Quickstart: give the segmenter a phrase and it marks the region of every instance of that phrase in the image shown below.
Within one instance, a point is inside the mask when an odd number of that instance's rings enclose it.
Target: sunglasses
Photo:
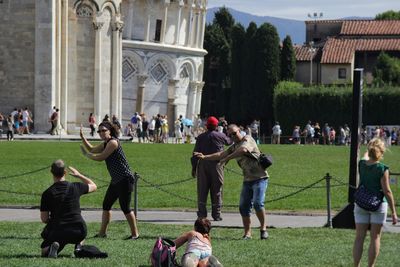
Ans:
[[[98,130],[97,133],[105,132],[109,130],[107,129],[100,129],[102,130]]]
[[[232,138],[233,136],[237,135],[237,131],[236,131],[234,132],[233,132],[229,134],[228,133],[228,137]]]

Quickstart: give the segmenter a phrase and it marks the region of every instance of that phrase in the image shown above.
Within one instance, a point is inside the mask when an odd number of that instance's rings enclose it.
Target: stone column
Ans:
[[[140,74],[142,75],[137,75],[138,88],[137,92],[136,107],[136,111],[140,113],[144,112],[143,111],[144,105],[144,90],[146,85],[145,84],[148,77],[148,75],[146,75]]]
[[[204,40],[205,29],[206,23],[206,7],[205,5],[201,11],[202,22],[200,32],[201,30],[200,35],[200,40],[199,38],[200,43],[198,45],[199,48],[203,48]]]
[[[195,47],[197,35],[198,16],[198,11],[196,7],[194,7],[192,19],[191,31],[190,36],[190,47]]]
[[[165,0],[164,15],[164,19],[162,23],[161,30],[160,43],[164,43],[165,41],[166,29],[167,25],[168,13],[168,8],[170,3],[169,0]]]
[[[195,110],[196,102],[197,87],[199,83],[200,82],[194,81],[190,81],[189,86],[188,100],[187,103],[188,103],[187,107],[186,118],[193,120],[195,113],[194,115]]]
[[[136,0],[129,0],[128,8],[128,15],[126,29],[126,34],[125,38],[129,40],[132,40],[133,38],[133,18],[134,14],[133,13],[134,9],[133,4],[135,1]]]
[[[179,7],[177,20],[177,24],[175,36],[175,40],[174,44],[177,45],[179,45],[180,34],[181,24],[181,18],[182,8],[184,4],[183,0],[180,0],[179,3]]]
[[[104,22],[100,20],[101,14],[97,14],[93,22],[93,26],[95,31],[95,62],[94,85],[94,114],[96,118],[96,121],[101,121],[104,114],[102,113],[101,96],[101,77],[102,57],[101,48],[102,50],[101,41],[101,30],[104,24]]]
[[[200,43],[201,33],[203,23],[202,8],[201,4],[198,4],[196,11],[196,39],[194,45],[196,48],[200,47]]]
[[[170,128],[170,135],[172,136],[174,129],[174,122],[177,117],[178,117],[177,104],[178,95],[177,94],[180,80],[176,79],[170,79],[168,85],[168,105],[167,109],[168,123],[170,125],[169,130]]]
[[[34,108],[35,132],[45,132],[49,129],[48,116],[49,109],[55,104],[55,86],[56,81],[55,72],[56,68],[55,61],[55,11],[55,0],[37,0],[35,3],[35,42],[34,67],[35,71],[34,92]]]
[[[200,112],[201,105],[202,93],[203,88],[205,83],[203,82],[198,82],[197,87],[196,102],[194,112],[195,114],[199,114]]]
[[[189,21],[187,29],[186,40],[185,46],[190,47],[191,45],[191,38],[193,23],[193,1],[195,0],[190,0],[189,9],[190,7],[189,17]]]
[[[145,41],[148,42],[149,42],[150,38],[149,40],[150,33],[151,19],[151,15],[149,10],[146,11],[148,12],[147,17],[146,27],[145,36]]]
[[[62,18],[61,20],[62,26],[61,32],[62,34],[61,43],[62,41],[61,52],[61,97],[60,112],[61,110],[60,118],[60,122],[64,129],[67,130],[67,117],[68,105],[67,107],[68,99],[68,14],[69,10],[68,5],[68,0],[62,0]]]
[[[122,98],[121,99],[119,84],[120,86],[120,77],[121,75],[119,66],[122,64],[121,59],[121,51],[122,49],[120,39],[121,34],[123,27],[123,23],[117,15],[114,19],[112,26],[112,33],[113,49],[112,54],[113,52],[112,59],[112,77],[111,100],[111,113],[113,113],[109,115],[115,114],[119,118],[121,104]]]

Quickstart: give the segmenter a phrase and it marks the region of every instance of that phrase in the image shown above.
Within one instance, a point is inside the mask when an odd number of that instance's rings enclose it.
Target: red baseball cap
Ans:
[[[213,116],[212,116],[208,118],[207,121],[206,126],[212,126],[217,127],[218,125],[218,121],[219,123],[218,119]]]

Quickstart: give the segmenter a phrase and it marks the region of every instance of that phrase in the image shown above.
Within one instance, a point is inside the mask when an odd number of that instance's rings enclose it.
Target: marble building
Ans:
[[[60,124],[67,133],[76,133],[81,123],[88,125],[87,120],[89,113],[94,113],[98,121],[106,114],[115,114],[126,124],[135,111],[143,112],[150,116],[159,113],[168,115],[170,122],[178,115],[191,118],[200,111],[201,94],[203,85],[202,79],[204,56],[206,52],[203,47],[206,8],[207,0],[22,0],[0,0],[0,112],[7,114],[15,107],[28,107],[33,111],[36,131],[41,133],[49,129],[48,114],[52,106],[60,107]]]

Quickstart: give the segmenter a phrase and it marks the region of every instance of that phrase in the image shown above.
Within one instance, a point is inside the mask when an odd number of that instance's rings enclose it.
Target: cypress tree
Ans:
[[[284,40],[283,43],[281,53],[281,80],[285,80],[290,81],[294,80],[296,71],[296,60],[294,51],[292,43],[290,36],[287,35]]]
[[[261,128],[265,133],[269,133],[273,124],[274,119],[273,108],[273,97],[274,89],[278,82],[280,77],[280,56],[279,37],[276,28],[272,25],[268,23],[265,23],[259,27],[256,33],[255,40],[256,51],[255,70],[254,74],[256,93],[257,98],[253,100],[253,106],[255,114],[261,119]]]
[[[243,120],[241,110],[242,101],[241,97],[242,87],[242,74],[245,68],[244,64],[244,51],[245,35],[246,33],[244,27],[240,24],[236,24],[232,30],[232,36],[231,55],[232,59],[231,68],[231,81],[230,100],[228,121],[240,122]]]
[[[241,83],[242,81],[241,89],[241,114],[242,119],[241,123],[248,124],[257,117],[257,114],[254,114],[253,101],[257,98],[256,94],[254,77],[255,69],[256,50],[255,45],[255,35],[257,31],[257,25],[253,22],[251,22],[246,30],[245,42],[244,43],[242,76]]]

